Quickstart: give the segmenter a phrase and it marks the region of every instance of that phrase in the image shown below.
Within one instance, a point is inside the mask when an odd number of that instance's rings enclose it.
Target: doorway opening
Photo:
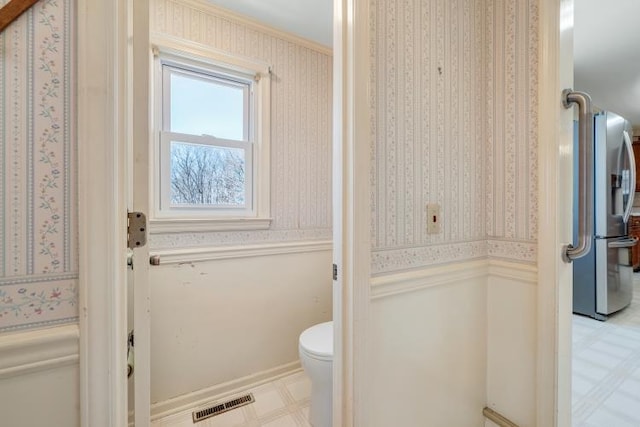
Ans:
[[[307,327],[332,320],[332,162],[333,54],[331,44],[333,1],[273,1],[267,6],[250,1],[218,1],[202,2],[149,0],[150,77],[149,102],[151,121],[148,153],[150,206],[160,207],[149,213],[149,253],[155,262],[149,268],[149,339],[151,424],[166,422],[192,425],[192,413],[251,391],[257,403],[215,415],[254,425],[276,420],[308,422],[309,383],[299,363],[298,338]],[[222,159],[221,175],[236,174],[246,197],[238,199],[246,209],[232,211],[224,202],[216,203],[215,219],[202,213],[208,206],[187,205],[172,197],[175,177],[181,172],[180,185],[190,182],[183,172],[197,165],[206,156]],[[186,80],[200,89],[176,92],[174,97],[195,106],[200,95],[224,89],[238,95],[241,131],[229,138],[222,120],[217,129],[203,131],[190,126],[210,106],[198,107],[180,122],[183,130],[174,130],[172,119],[178,116],[168,95]],[[156,67],[171,63],[171,72],[156,73]],[[264,138],[259,140],[254,124],[262,126]],[[189,210],[191,217],[180,217],[180,212]]]
[[[640,12],[640,5],[627,1],[604,3],[590,0],[581,0],[574,3],[574,89],[591,95],[595,115],[594,174],[594,212],[595,230],[591,253],[573,263],[572,372],[572,423],[574,427],[596,425],[640,425],[640,401],[637,396],[640,389],[640,272],[640,251],[634,239],[640,236],[640,204],[634,197],[638,189],[636,164],[640,157],[640,85],[637,77],[640,72],[640,55],[636,47],[640,41],[640,31],[631,17]],[[619,177],[615,183],[611,177]]]

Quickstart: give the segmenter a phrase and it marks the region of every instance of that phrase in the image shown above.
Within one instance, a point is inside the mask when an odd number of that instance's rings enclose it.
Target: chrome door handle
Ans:
[[[628,222],[630,217],[633,204],[635,196],[636,170],[636,165],[631,139],[627,131],[625,129],[623,132],[623,137],[624,143],[627,149],[627,154],[629,158],[629,193],[627,201],[627,205],[624,213],[623,220],[626,224]]]
[[[576,246],[570,244],[566,246],[563,258],[566,262],[570,262],[587,254],[591,248],[593,229],[593,181],[592,177],[593,171],[593,129],[594,123],[590,97],[587,93],[565,89],[562,94],[564,108],[570,108],[574,102],[579,108],[578,152],[579,158],[579,183],[578,206],[579,213],[578,222],[578,241]]]
[[[632,238],[627,238],[611,242],[609,242],[607,246],[612,249],[619,248],[629,248],[635,246],[638,242],[638,238],[634,237],[630,237]]]

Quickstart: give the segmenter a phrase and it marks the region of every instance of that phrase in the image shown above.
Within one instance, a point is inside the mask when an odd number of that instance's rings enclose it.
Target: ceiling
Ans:
[[[640,127],[640,22],[640,0],[575,0],[574,31],[574,51],[575,89],[587,92],[591,95],[594,105],[599,108],[613,111],[629,119],[636,127]],[[332,14],[333,0],[207,0],[214,4],[255,19],[273,27],[287,31],[330,47],[332,43]]]
[[[574,29],[574,89],[587,92],[591,95],[594,106],[615,112],[630,120],[636,128],[640,127],[640,21],[640,0],[575,0]]]
[[[207,0],[211,3],[235,12],[252,18],[275,28],[280,29],[317,42],[328,47],[332,47],[332,30],[333,0],[211,0]]]

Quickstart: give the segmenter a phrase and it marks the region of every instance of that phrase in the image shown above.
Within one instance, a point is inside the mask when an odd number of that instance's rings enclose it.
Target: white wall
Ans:
[[[487,405],[522,427],[536,427],[536,402],[537,296],[537,275],[535,267],[516,263],[493,261],[489,266],[487,306]]]
[[[78,326],[73,325],[16,333],[8,333],[0,336],[0,425],[15,427],[54,426],[74,427],[80,425],[79,406]]]
[[[160,402],[188,393],[208,388],[285,365],[298,362],[297,341],[300,333],[309,326],[331,319],[331,251],[326,249],[320,251],[259,256],[160,266],[151,269],[152,373],[152,402]]]
[[[80,425],[79,414],[80,410],[79,391],[79,366],[76,364],[0,380],[0,396],[2,415],[2,425],[14,427],[55,426],[75,427]]]
[[[410,273],[412,285],[408,290],[402,286],[408,279],[400,275],[385,277],[385,294],[376,295],[376,279],[373,284],[374,295],[371,302],[370,395],[370,426],[466,426],[481,425],[483,418],[481,410],[486,400],[486,261],[478,261],[443,267],[432,267]]]

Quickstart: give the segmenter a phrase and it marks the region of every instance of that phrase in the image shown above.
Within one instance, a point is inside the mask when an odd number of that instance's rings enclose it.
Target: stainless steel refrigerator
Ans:
[[[632,127],[629,121],[611,112],[599,112],[594,117],[594,194],[593,201],[594,235],[590,253],[573,261],[573,312],[605,321],[609,315],[626,307],[631,301],[633,293],[633,275],[631,249],[638,241],[628,236],[628,223],[635,193],[635,163],[632,146]],[[577,186],[574,186],[574,208],[577,204]],[[574,218],[574,230],[577,230],[577,219]],[[576,175],[573,182],[577,182]]]

